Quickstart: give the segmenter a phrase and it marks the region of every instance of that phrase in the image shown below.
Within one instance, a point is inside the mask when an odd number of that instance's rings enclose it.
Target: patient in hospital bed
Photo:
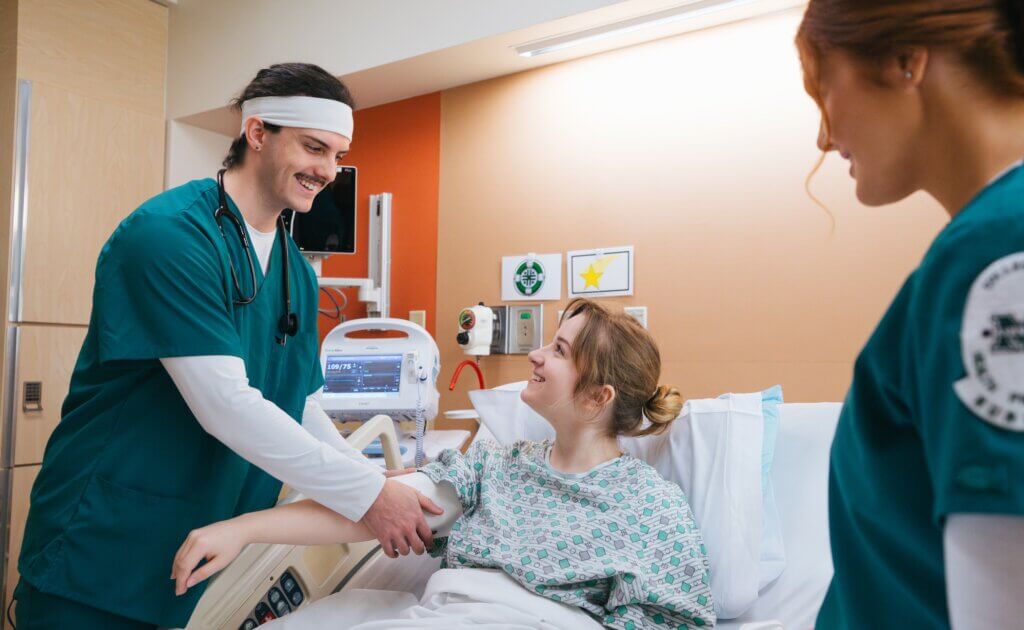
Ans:
[[[446,583],[444,597],[432,597],[430,584],[422,601],[409,602],[385,621],[377,610],[371,621],[335,620],[340,628],[453,627],[462,622],[526,628],[595,627],[624,628],[689,628],[714,626],[709,564],[699,529],[682,490],[642,461],[621,453],[616,437],[661,433],[678,414],[683,403],[676,389],[657,385],[661,358],[651,336],[631,318],[582,299],[567,306],[553,343],[529,355],[534,374],[521,398],[555,427],[556,440],[499,445],[489,441],[476,442],[464,455],[454,450],[444,451],[436,461],[399,479],[431,495],[447,511],[429,523],[439,532],[433,553],[443,556],[442,569],[430,580]],[[224,567],[249,543],[330,544],[374,539],[368,529],[308,500],[236,517],[192,532],[176,556],[173,571],[179,594]],[[494,584],[513,584],[511,597],[497,602]],[[299,620],[302,610],[279,621]]]

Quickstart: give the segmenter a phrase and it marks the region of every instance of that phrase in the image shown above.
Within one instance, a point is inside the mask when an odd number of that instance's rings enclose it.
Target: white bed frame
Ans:
[[[377,541],[363,543],[311,546],[255,544],[247,546],[230,565],[213,578],[188,623],[185,630],[237,630],[249,619],[254,617],[254,609],[262,602],[269,607],[268,593],[286,571],[296,579],[303,591],[303,601],[294,609],[299,609],[340,589],[370,559],[380,550]],[[389,416],[379,415],[364,424],[346,439],[359,451],[378,438],[382,443],[386,465],[390,470],[401,467],[402,463],[393,421]],[[279,503],[288,503],[301,499],[301,495],[291,491]]]

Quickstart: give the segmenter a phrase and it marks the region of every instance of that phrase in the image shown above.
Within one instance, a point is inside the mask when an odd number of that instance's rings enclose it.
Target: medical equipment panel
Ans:
[[[297,578],[293,575],[295,568],[288,568],[267,592],[266,596],[253,608],[252,613],[239,625],[240,630],[249,630],[263,624],[286,615],[290,613],[305,601],[306,596]]]
[[[458,318],[459,331],[456,336],[456,341],[462,348],[465,354],[473,356],[485,356],[495,351],[495,340],[498,334],[498,328],[496,311],[480,302],[478,305],[465,308],[459,313]]]
[[[380,414],[388,415],[397,422],[416,421],[421,415],[430,420],[436,415],[439,395],[436,388],[436,380],[440,370],[439,353],[433,338],[420,326],[405,320],[377,318],[366,318],[341,324],[325,337],[321,350],[321,359],[325,382],[321,403],[328,415],[338,422],[363,421]],[[405,334],[401,337],[392,336],[394,332]]]
[[[504,328],[506,336],[505,345],[505,353],[510,354],[525,354],[541,347],[543,338],[543,305],[517,305],[508,306],[507,324]]]
[[[373,355],[329,355],[326,360],[324,394],[375,396],[385,397],[400,393],[402,367],[407,358],[401,354]]]
[[[504,306],[495,306],[490,308],[493,314],[493,324],[492,339],[490,349],[491,354],[506,354],[506,329],[508,322],[508,307]]]
[[[456,338],[465,353],[472,356],[485,356],[491,354],[526,354],[541,347],[543,340],[543,304],[524,304],[493,306],[481,304],[463,309],[459,315],[459,331]]]

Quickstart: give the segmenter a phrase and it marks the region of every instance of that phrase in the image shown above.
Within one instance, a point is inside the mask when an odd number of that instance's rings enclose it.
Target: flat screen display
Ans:
[[[400,390],[403,355],[328,355],[326,362],[324,391],[324,395],[349,395],[365,397],[383,397],[399,395]]]
[[[319,193],[314,199],[311,209],[308,213],[296,213],[290,210],[284,214],[286,225],[299,249],[308,254],[320,254],[355,253],[355,220],[357,200],[355,167],[346,166],[338,168],[334,182]]]

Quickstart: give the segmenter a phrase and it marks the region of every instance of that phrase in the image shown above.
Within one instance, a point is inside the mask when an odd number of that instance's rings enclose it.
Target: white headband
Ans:
[[[287,96],[283,97],[260,97],[247,100],[242,103],[242,120],[241,133],[244,134],[246,121],[255,116],[264,122],[281,126],[317,129],[336,133],[351,140],[353,135],[354,127],[352,108],[344,103],[336,100],[304,96]]]

